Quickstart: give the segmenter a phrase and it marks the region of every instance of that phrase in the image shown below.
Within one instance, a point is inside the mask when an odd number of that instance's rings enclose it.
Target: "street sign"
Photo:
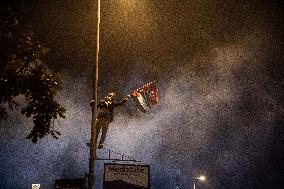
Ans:
[[[32,189],[40,189],[40,184],[32,184]]]
[[[122,164],[106,163],[104,165],[104,189],[149,189],[150,187],[150,165],[146,165]]]

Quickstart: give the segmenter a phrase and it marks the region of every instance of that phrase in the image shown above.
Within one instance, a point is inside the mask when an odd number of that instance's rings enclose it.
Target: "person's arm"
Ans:
[[[103,100],[100,100],[97,105],[97,109],[102,108],[102,106]],[[93,99],[90,104],[92,106],[96,105],[95,104],[95,101]]]
[[[124,104],[130,97],[130,95],[127,95],[124,99],[119,102],[115,102],[114,105],[114,107],[120,106]]]

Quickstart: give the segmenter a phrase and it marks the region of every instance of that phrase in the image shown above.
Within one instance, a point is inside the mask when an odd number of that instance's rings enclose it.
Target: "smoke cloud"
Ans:
[[[139,40],[135,42],[135,35],[129,36],[121,30],[119,34],[112,26],[103,25],[102,50],[100,92],[100,98],[110,90],[116,91],[121,98],[140,85],[153,80],[157,80],[160,93],[160,101],[158,106],[145,113],[140,112],[130,100],[125,106],[116,109],[114,121],[110,125],[106,141],[107,148],[124,154],[151,166],[151,180],[153,189],[170,189],[178,185],[186,189],[192,188],[193,178],[200,174],[207,175],[206,188],[277,188],[281,179],[279,175],[283,158],[283,91],[283,40],[275,23],[268,24],[269,19],[265,9],[256,9],[257,5],[249,2],[235,4],[213,1],[207,1],[184,3],[176,1],[175,10],[171,2],[156,3],[152,6],[160,12],[144,7],[152,16],[153,28],[146,24],[139,26],[154,29],[138,36]],[[60,49],[53,53],[52,65],[64,71],[64,89],[57,98],[68,109],[65,120],[55,120],[54,126],[63,134],[57,141],[48,136],[35,145],[25,139],[31,128],[32,121],[15,112],[11,112],[9,120],[0,122],[0,188],[29,188],[32,183],[40,183],[43,188],[52,188],[55,179],[84,177],[88,169],[89,149],[86,144],[90,138],[91,109],[89,104],[91,100],[90,77],[90,58],[93,44],[89,40],[94,27],[82,27],[79,22],[95,24],[94,15],[90,14],[90,20],[84,17],[94,6],[89,5],[84,15],[75,19],[76,28],[70,16],[65,24],[68,11],[62,11],[61,7],[72,10],[74,14],[85,7],[84,3],[78,5],[81,9],[76,9],[72,2],[62,7],[59,3],[53,11],[54,4],[47,3],[38,5],[41,9],[44,19],[50,26],[41,26],[42,34],[53,33],[43,39],[55,49]],[[98,172],[96,185],[101,187],[103,162],[98,162],[96,166]],[[118,11],[107,16],[105,9],[106,22],[111,22],[113,14],[118,17]],[[98,157],[108,157],[108,152],[100,149]],[[51,32],[60,24],[60,35]],[[56,16],[60,18],[57,23],[52,21]],[[120,158],[119,155],[112,154],[113,157]],[[60,36],[64,39],[53,40]]]

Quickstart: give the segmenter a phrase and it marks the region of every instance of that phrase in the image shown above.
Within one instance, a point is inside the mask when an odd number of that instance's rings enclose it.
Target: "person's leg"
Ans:
[[[104,121],[104,123],[102,125],[102,132],[101,137],[98,148],[100,149],[103,148],[103,145],[105,141],[106,136],[108,129],[108,125],[110,124],[106,121]]]

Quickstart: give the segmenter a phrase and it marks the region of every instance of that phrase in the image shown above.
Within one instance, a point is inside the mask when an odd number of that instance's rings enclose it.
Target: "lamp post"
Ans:
[[[94,104],[92,106],[92,112],[91,127],[90,148],[89,166],[88,179],[88,189],[94,189],[94,178],[95,166],[94,166],[96,158],[96,145],[97,140],[96,135],[96,125],[97,111],[97,107],[98,101],[97,103],[98,97],[98,78],[99,58],[99,50],[100,24],[100,0],[98,0],[97,3],[98,8],[97,13],[97,24],[96,43],[96,59],[95,64],[93,68],[93,74],[92,82],[93,96],[92,100],[94,100]]]
[[[205,182],[206,178],[204,175],[200,175],[199,177],[194,178],[193,185],[193,189],[196,189],[195,180],[195,179],[201,181],[201,182]]]
[[[100,42],[100,18],[101,4],[101,0],[97,0],[97,16],[96,45],[96,59],[95,63],[93,67],[92,80],[92,87],[93,91],[92,100],[93,100],[92,107],[91,129],[90,146],[89,144],[90,150],[89,164],[88,181],[88,189],[95,189],[94,185],[95,167],[96,155],[97,143],[96,130],[97,114],[98,94],[98,88],[99,68],[99,62]],[[126,2],[130,2],[132,1],[130,1],[122,2],[125,4]]]

